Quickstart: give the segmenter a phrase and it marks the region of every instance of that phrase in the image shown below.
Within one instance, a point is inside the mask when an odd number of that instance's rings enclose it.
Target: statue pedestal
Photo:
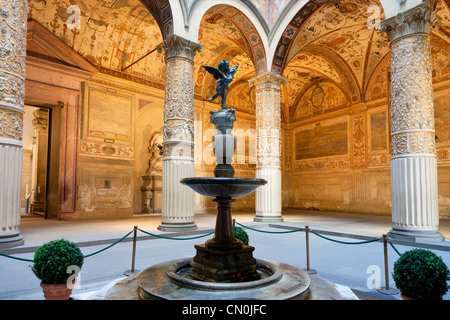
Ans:
[[[160,214],[162,206],[162,175],[149,175],[151,176],[145,175],[147,176],[142,176],[143,183],[140,189],[142,196],[142,200],[141,213],[156,213]]]

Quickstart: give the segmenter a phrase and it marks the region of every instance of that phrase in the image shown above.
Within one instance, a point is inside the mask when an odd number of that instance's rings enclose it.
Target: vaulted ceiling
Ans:
[[[378,98],[388,97],[388,83],[390,48],[387,35],[370,26],[374,24],[373,17],[378,7],[381,20],[385,19],[379,0],[361,0],[357,1],[341,0],[318,5],[315,1],[311,1],[301,9],[286,28],[278,44],[273,63],[272,71],[279,73],[288,79],[283,95],[283,113],[285,120],[289,122],[314,116]],[[442,24],[432,32],[433,77],[441,76],[450,77],[450,12],[447,4],[440,0],[435,13]],[[316,106],[312,106],[312,99],[326,101],[327,94],[334,99],[330,104],[321,106],[317,101]]]
[[[273,62],[266,60],[268,48],[264,47],[259,33],[248,17],[235,8],[225,4],[214,6],[205,13],[200,24],[198,42],[204,46],[194,59],[194,91],[197,99],[207,100],[214,93],[215,81],[203,68],[203,64],[215,66],[223,59],[230,61],[230,66],[240,66],[228,94],[228,103],[234,108],[249,113],[254,113],[254,94],[248,86],[248,80],[261,72],[270,71],[283,75],[288,81],[282,92],[283,120],[289,122],[369,100],[387,96],[389,57],[389,44],[386,35],[373,28],[368,28],[367,22],[374,13],[366,8],[380,8],[381,20],[384,16],[379,0],[311,0],[304,5],[285,28],[280,39],[272,39],[271,45],[276,46]],[[160,88],[164,88],[164,56],[153,49],[163,41],[162,30],[168,35],[172,30],[172,20],[167,0],[137,0],[29,0],[29,18],[37,21],[102,72],[125,78]],[[450,77],[450,19],[449,0],[439,0],[436,13],[441,22],[440,27],[434,30],[432,35],[433,71],[435,79]],[[247,4],[263,20],[268,32],[275,29],[295,0],[244,0]],[[67,24],[70,14],[67,9],[75,3],[81,10],[81,29],[68,29]],[[327,94],[335,100],[321,110],[313,106],[301,109],[306,104],[311,104],[311,98],[320,99]],[[193,0],[184,0],[186,8],[190,8],[197,3]]]

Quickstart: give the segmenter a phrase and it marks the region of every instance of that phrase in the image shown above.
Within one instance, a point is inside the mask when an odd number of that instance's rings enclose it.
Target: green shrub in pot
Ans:
[[[394,263],[394,267],[392,275],[397,288],[401,291],[402,295],[417,300],[434,300],[441,299],[444,294],[448,291],[449,287],[446,281],[450,280],[448,268],[441,257],[429,250],[421,249],[412,249],[402,254],[398,260]]]

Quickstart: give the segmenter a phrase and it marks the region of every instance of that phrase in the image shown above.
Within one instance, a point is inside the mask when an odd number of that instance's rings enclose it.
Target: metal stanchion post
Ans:
[[[383,233],[383,237],[384,257],[385,277],[385,287],[382,287],[375,289],[379,292],[385,294],[391,295],[395,295],[399,293],[399,292],[400,291],[395,288],[390,288],[389,285],[389,279],[388,258],[388,250],[387,246],[388,242],[387,235]]]
[[[133,243],[132,260],[131,269],[129,270],[124,271],[123,275],[129,276],[140,272],[140,270],[135,270],[135,262],[136,250],[137,232],[138,227],[136,226],[134,226],[133,235]]]
[[[306,252],[307,268],[302,270],[309,274],[316,274],[317,272],[316,270],[312,269],[310,269],[310,262],[309,245],[309,226],[305,226],[306,242]]]

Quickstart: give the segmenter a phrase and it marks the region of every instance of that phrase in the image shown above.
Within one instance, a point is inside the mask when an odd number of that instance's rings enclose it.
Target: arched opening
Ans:
[[[216,131],[214,127],[209,121],[209,111],[219,109],[220,98],[211,103],[207,100],[215,93],[216,81],[202,66],[207,65],[217,67],[218,63],[225,59],[230,62],[230,67],[239,66],[227,93],[227,107],[236,110],[238,121],[235,122],[233,134],[237,137],[236,152],[233,165],[236,171],[235,176],[240,177],[254,177],[255,173],[256,155],[254,147],[255,133],[255,97],[249,86],[248,81],[259,73],[266,71],[265,50],[261,38],[252,22],[239,10],[231,6],[223,4],[211,7],[204,15],[200,23],[198,42],[203,45],[202,51],[194,57],[194,90],[196,99],[201,103],[199,114],[201,118],[197,122],[201,128],[201,145],[196,147],[196,153],[202,154],[201,166],[197,166],[196,175],[201,176],[211,176],[214,168],[214,159],[212,155],[211,140]],[[238,200],[233,206],[233,210],[254,210],[254,193]],[[202,207],[208,209],[214,209],[215,205],[209,199],[198,196]],[[203,210],[200,206],[195,210]]]
[[[383,21],[385,12],[380,1],[355,1],[324,2],[310,1],[300,10],[285,28],[276,48],[271,70],[282,75],[288,79],[282,98],[286,123],[284,146],[283,204],[285,208],[329,210],[334,211],[361,212],[385,215],[391,215],[390,138],[389,90],[390,82],[390,48],[387,36],[376,28],[377,16]],[[445,126],[448,107],[443,101],[447,94],[444,88],[448,80],[448,49],[449,41],[448,24],[449,10],[445,1],[437,1],[435,14],[442,24],[431,31],[431,38],[437,145],[440,212],[441,217],[448,215],[448,181],[445,164],[448,145]]]

